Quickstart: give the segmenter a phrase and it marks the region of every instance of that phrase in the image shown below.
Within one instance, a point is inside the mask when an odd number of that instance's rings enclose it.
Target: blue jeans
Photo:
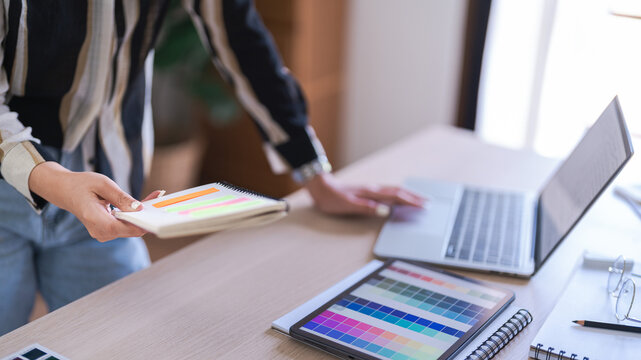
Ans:
[[[149,266],[149,256],[143,240],[139,238],[119,238],[102,244],[91,237],[83,225],[74,215],[51,204],[46,205],[40,216],[33,210],[21,194],[3,180],[0,180],[0,335],[26,324],[33,307],[36,291],[40,291],[50,310],[54,310],[131,273]],[[50,149],[51,154],[66,168],[78,171],[82,170],[81,150],[61,154],[59,150]]]

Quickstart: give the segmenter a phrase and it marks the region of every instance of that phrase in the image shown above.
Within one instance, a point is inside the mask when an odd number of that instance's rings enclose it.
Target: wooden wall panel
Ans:
[[[338,157],[338,125],[342,95],[342,78],[343,51],[345,32],[346,4],[341,0],[256,0],[256,5],[266,26],[272,34],[286,65],[300,82],[308,101],[310,120],[326,150],[331,161]],[[297,189],[296,184],[289,179],[289,175],[279,176],[272,174],[264,156],[258,136],[249,118],[244,114],[242,120],[223,128],[206,127],[204,131],[207,135],[208,143],[203,165],[202,182],[216,181],[222,179],[275,196],[283,196]]]

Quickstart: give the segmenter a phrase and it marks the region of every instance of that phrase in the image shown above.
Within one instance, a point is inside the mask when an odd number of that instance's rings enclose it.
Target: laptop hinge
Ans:
[[[541,208],[540,203],[541,205],[541,195],[539,194],[536,201],[535,206],[533,226],[532,232],[533,230],[532,240],[533,238],[532,247],[532,254],[534,261],[535,267],[535,271],[537,270],[540,264],[541,259],[540,258],[540,243],[539,239],[540,231],[540,224],[539,219],[541,218],[540,214]]]

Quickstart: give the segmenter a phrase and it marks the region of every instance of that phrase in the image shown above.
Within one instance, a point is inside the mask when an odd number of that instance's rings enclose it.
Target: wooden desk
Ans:
[[[383,219],[339,218],[322,215],[311,208],[311,201],[305,192],[296,192],[288,198],[293,207],[291,215],[284,220],[266,227],[215,234],[159,261],[149,268],[110,285],[0,338],[0,357],[37,342],[72,359],[307,359],[330,358],[326,354],[290,339],[270,329],[271,322],[373,259],[372,248]],[[340,172],[339,176],[349,182],[401,183],[406,176],[427,176],[491,186],[505,186],[517,189],[534,189],[541,185],[557,162],[531,154],[507,150],[481,143],[469,132],[452,128],[437,127],[426,130],[392,147],[372,155]],[[599,201],[531,281],[464,272],[514,290],[517,294],[516,303],[529,309],[534,314],[535,321],[501,353],[501,358],[523,359],[531,341],[555,303],[584,249],[639,254],[641,249],[636,234],[641,234],[641,223],[624,204],[608,195]]]

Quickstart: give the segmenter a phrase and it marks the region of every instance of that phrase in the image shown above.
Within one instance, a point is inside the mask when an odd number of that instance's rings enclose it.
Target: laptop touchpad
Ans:
[[[389,221],[390,225],[397,231],[407,234],[418,234],[437,237],[441,241],[446,233],[452,205],[452,201],[446,201],[430,200],[426,208],[422,209],[406,206],[397,206],[394,210],[392,217]]]

